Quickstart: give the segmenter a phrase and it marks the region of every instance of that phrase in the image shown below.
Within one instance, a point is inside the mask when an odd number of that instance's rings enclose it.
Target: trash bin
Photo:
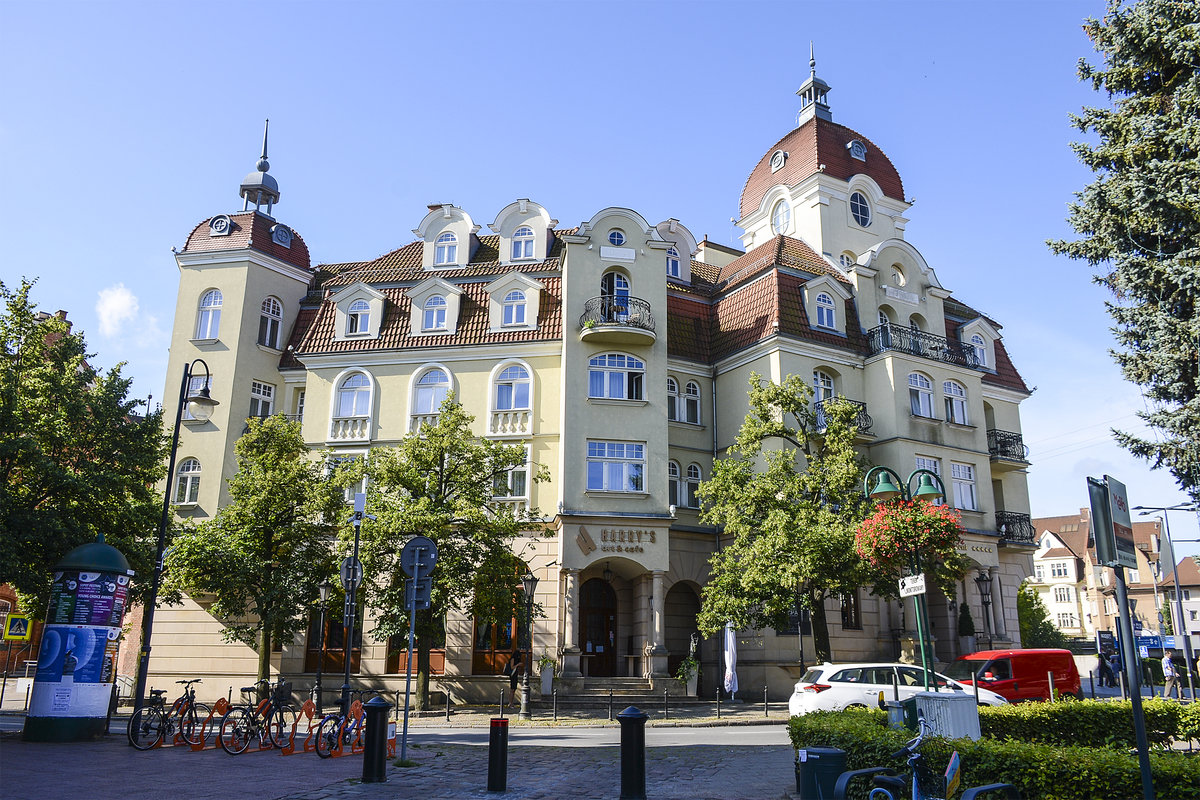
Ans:
[[[796,790],[801,800],[828,800],[832,797],[837,778],[846,770],[847,752],[837,748],[823,747],[810,747],[797,749],[796,774]]]

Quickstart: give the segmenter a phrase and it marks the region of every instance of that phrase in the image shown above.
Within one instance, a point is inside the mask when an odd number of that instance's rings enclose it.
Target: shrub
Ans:
[[[1013,740],[1062,746],[1133,748],[1136,744],[1131,701],[1102,701],[1085,700],[1057,703],[1029,703],[980,708],[981,733],[988,738]],[[1143,699],[1143,707],[1148,741],[1151,745],[1166,748],[1173,739],[1187,739],[1180,724],[1184,707],[1176,702],[1159,699]]]

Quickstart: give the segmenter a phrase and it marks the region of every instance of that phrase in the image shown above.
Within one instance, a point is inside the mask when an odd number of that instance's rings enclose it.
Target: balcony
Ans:
[[[873,420],[867,412],[865,403],[844,398],[834,398],[830,400],[820,400],[815,403],[816,422],[818,430],[823,431],[826,426],[825,416],[827,404],[842,403],[852,405],[857,409],[857,413],[852,419],[852,423],[857,429],[857,435],[867,435],[873,424]]]
[[[1018,544],[1030,546],[1035,546],[1037,542],[1036,531],[1032,524],[1030,515],[1016,512],[998,511],[994,513],[996,518],[996,528],[999,534],[1002,546],[1008,544]]]
[[[647,345],[656,340],[654,321],[648,301],[628,296],[601,296],[589,299],[585,304],[585,310],[580,319],[580,339],[615,344]]]
[[[882,325],[867,331],[869,355],[874,355],[887,351],[901,352],[932,360],[978,369],[979,365],[973,348],[961,343],[918,330],[898,325]]]
[[[331,422],[329,441],[334,442],[347,442],[360,441],[364,442],[369,440],[370,418],[363,416],[359,417],[334,417]]]
[[[987,436],[989,454],[994,466],[998,469],[1017,469],[1028,465],[1027,450],[1023,443],[1022,434],[995,429],[988,429]]]
[[[531,431],[531,411],[528,409],[494,410],[491,415],[490,435],[499,436],[528,436]]]

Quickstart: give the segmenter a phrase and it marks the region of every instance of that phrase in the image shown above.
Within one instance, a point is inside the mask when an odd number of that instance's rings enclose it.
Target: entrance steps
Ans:
[[[566,709],[607,708],[610,702],[617,711],[629,706],[648,707],[664,704],[664,688],[669,695],[671,707],[712,701],[683,696],[680,684],[673,679],[661,678],[656,681],[657,689],[653,687],[649,679],[620,677],[590,677],[584,679],[583,689],[572,692],[556,685],[558,707]],[[538,699],[539,706],[548,706],[551,702],[551,697],[543,696]]]

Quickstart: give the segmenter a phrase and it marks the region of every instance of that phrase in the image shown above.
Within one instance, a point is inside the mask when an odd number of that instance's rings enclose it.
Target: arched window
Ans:
[[[773,234],[785,234],[789,228],[791,215],[790,207],[786,200],[779,200],[773,208],[771,220]]]
[[[216,339],[218,334],[221,310],[223,300],[222,293],[216,289],[211,289],[203,295],[200,304],[195,339]]]
[[[986,343],[982,336],[976,334],[971,337],[970,343],[976,358],[977,365],[981,367],[988,367],[988,363],[986,347]]]
[[[628,316],[628,301],[630,294],[630,282],[621,272],[611,271],[603,275],[601,283],[601,294],[604,299],[602,306],[603,322],[623,322]]]
[[[447,330],[446,322],[447,304],[445,298],[439,295],[433,295],[427,299],[424,305],[423,330]]]
[[[964,425],[969,424],[967,410],[966,391],[963,386],[953,381],[944,381],[943,386],[943,391],[947,421]]]
[[[697,492],[702,479],[702,474],[701,469],[698,464],[693,463],[687,467],[686,491],[685,496],[686,501],[685,505],[690,508],[699,508],[700,504]]]
[[[645,364],[638,359],[621,354],[612,353],[596,356],[589,360],[589,398],[643,400],[643,383]]]
[[[520,290],[512,290],[506,294],[502,302],[503,310],[502,325],[524,325],[526,320],[526,294]]]
[[[878,313],[878,324],[881,326],[888,326],[892,323],[886,312],[881,310]]]
[[[850,209],[855,222],[864,228],[869,226],[871,222],[871,211],[869,203],[866,197],[860,192],[853,192],[850,198]]]
[[[672,246],[666,252],[666,271],[668,276],[676,278],[680,277],[680,262],[679,253],[676,247]]]
[[[347,335],[367,333],[369,331],[370,319],[370,307],[368,302],[360,299],[351,303],[347,310]]]
[[[198,502],[198,496],[201,474],[200,462],[194,458],[187,458],[178,466],[176,473],[176,483],[174,497],[174,504],[179,505],[194,504]]]
[[[456,263],[457,257],[457,238],[455,234],[451,232],[445,232],[438,236],[435,245],[435,265],[452,264]]]
[[[839,257],[839,264],[844,270],[853,267],[856,262],[855,256],[849,251],[844,251]]]
[[[450,387],[449,378],[443,370],[435,368],[424,373],[417,382],[415,392],[413,408],[414,415],[425,415],[438,414],[441,405],[447,398]]]
[[[280,328],[282,319],[282,305],[275,297],[268,297],[261,303],[261,311],[258,338],[258,344],[273,349],[278,349],[279,343]]]
[[[679,464],[673,460],[668,462],[668,501],[669,505],[678,507],[684,504],[681,501],[681,469]]]
[[[833,378],[828,374],[820,370],[814,370],[813,375],[814,401],[821,402],[830,399],[834,397],[835,387]]]
[[[912,415],[927,418],[933,418],[932,405],[932,385],[930,379],[921,373],[911,373],[908,378],[910,401],[910,408]]]
[[[364,373],[354,373],[346,378],[339,387],[337,413],[337,417],[359,417],[368,416],[370,412],[370,404],[371,384],[369,378]]]
[[[668,376],[667,381],[667,414],[668,420],[673,421],[680,419],[679,407],[680,403],[678,384],[674,378]]]
[[[528,372],[523,366],[513,365],[502,370],[496,379],[495,402],[495,410],[526,409],[530,408],[530,377]]]
[[[527,226],[523,226],[515,231],[512,238],[512,260],[534,258],[534,234],[533,229]]]
[[[836,328],[836,314],[834,302],[831,296],[826,293],[822,292],[817,294],[815,302],[816,308],[816,322],[817,326],[831,329]]]
[[[686,385],[684,398],[685,408],[685,420],[689,423],[696,424],[700,424],[700,386],[695,382],[690,382]]]

